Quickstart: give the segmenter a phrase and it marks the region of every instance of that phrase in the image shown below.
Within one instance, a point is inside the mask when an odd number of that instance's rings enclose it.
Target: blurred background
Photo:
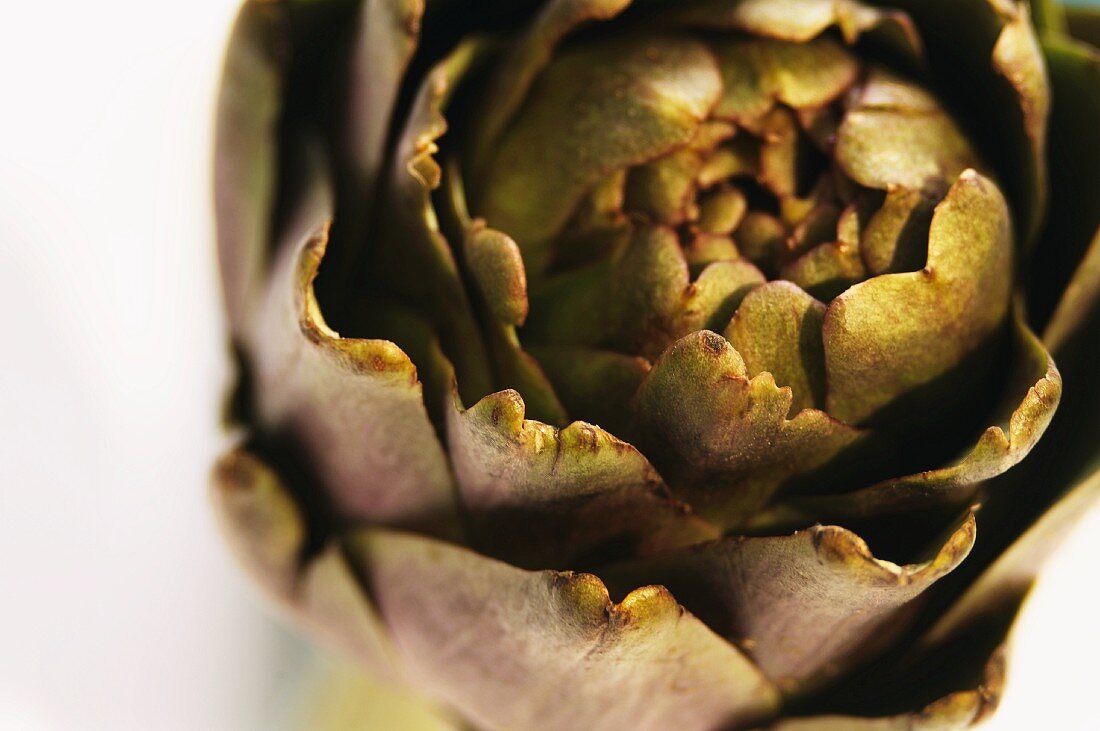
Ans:
[[[109,729],[279,729],[305,725],[296,711],[305,693],[323,683],[334,660],[314,653],[277,619],[233,563],[214,526],[206,495],[209,466],[231,438],[218,427],[222,394],[228,381],[210,211],[210,158],[213,102],[223,46],[236,0],[192,0],[186,4],[117,0],[110,3],[21,3],[6,9],[0,29],[0,328],[0,730]],[[1094,712],[1096,655],[1100,652],[1100,590],[1094,561],[1100,556],[1100,512],[1092,510],[1053,560],[1018,625],[1006,699],[988,731],[1100,728]],[[372,729],[387,729],[380,697]]]

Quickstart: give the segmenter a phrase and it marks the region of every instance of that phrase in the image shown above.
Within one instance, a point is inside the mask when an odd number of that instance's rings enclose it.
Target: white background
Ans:
[[[286,711],[303,650],[288,632],[280,628],[228,557],[211,520],[205,490],[209,465],[227,439],[216,427],[221,392],[227,380],[209,208],[209,157],[214,91],[222,48],[235,6],[233,0],[193,0],[187,3],[116,0],[112,2],[22,2],[8,7],[0,24],[0,618],[0,729],[270,729]],[[1018,630],[1009,687],[1002,711],[987,729],[1094,729],[1095,654],[1100,651],[1095,560],[1100,554],[1100,513],[1092,511],[1051,565]]]

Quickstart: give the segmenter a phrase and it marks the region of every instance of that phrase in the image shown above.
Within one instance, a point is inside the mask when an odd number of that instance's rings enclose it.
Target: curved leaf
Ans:
[[[962,568],[944,581],[919,634],[848,679],[840,686],[806,704],[858,712],[869,705],[878,709],[911,707],[935,694],[966,686],[981,671],[977,664],[984,658],[993,656],[986,666],[987,677],[991,666],[1001,664],[1005,640],[1040,567],[1076,522],[1100,495],[1100,472],[1093,454],[1092,465],[1069,490],[1062,492],[1051,507],[1043,485],[1025,484],[1013,494],[1003,484],[992,490],[979,518],[983,525],[983,540]],[[994,686],[976,721],[996,708],[1000,689]],[[1037,519],[1033,515],[1036,497],[1045,498],[1049,503]],[[1033,468],[1025,470],[1030,479],[1045,480],[1047,473]]]
[[[1042,565],[1068,534],[1072,526],[1100,496],[1100,468],[1085,477],[1044,513],[984,570],[951,605],[930,630],[923,634],[919,645],[926,649],[941,643],[988,617],[1015,610],[1029,591]]]
[[[215,469],[212,483],[214,500],[226,537],[246,566],[262,586],[276,596],[280,603],[313,632],[379,675],[398,680],[401,670],[385,630],[339,546],[332,544],[310,558],[306,558],[307,531],[301,511],[280,474],[255,454],[239,446],[221,458]]]
[[[264,588],[280,598],[288,598],[295,589],[298,572],[298,563],[305,544],[306,530],[303,518],[295,502],[283,487],[277,474],[247,450],[236,448],[220,458],[214,469],[211,482],[214,503],[224,532],[240,560]]]
[[[484,728],[560,729],[639,729],[745,727],[766,720],[776,712],[777,693],[744,656],[689,614],[662,587],[642,587],[614,604],[600,579],[586,574],[523,571],[442,542],[387,530],[366,530],[347,538],[347,548],[420,685],[459,709],[472,723]]]
[[[821,338],[821,329],[826,307],[789,281],[773,281],[759,287],[748,294],[738,308],[724,334],[745,362],[747,376],[754,377],[765,371],[770,372],[778,385],[790,387],[792,391],[792,411],[797,412],[803,409],[823,406],[825,385],[824,354]]]
[[[488,227],[483,219],[471,219],[467,205],[465,189],[457,164],[449,168],[445,198],[450,207],[444,208],[454,228],[461,232],[466,273],[477,288],[478,302],[482,310],[483,329],[494,369],[495,382],[499,387],[516,389],[525,395],[532,412],[540,419],[549,423],[562,425],[569,419],[555,391],[539,363],[521,346],[516,326],[525,321],[529,310],[526,267],[518,246],[510,236]]]
[[[887,189],[883,204],[867,221],[859,243],[859,252],[867,268],[872,275],[896,272],[914,271],[923,267],[927,260],[927,239],[935,202],[917,190],[898,185]]]
[[[409,64],[419,41],[419,32],[426,0],[365,0],[361,4],[349,67],[342,152],[352,171],[352,207],[342,213],[352,215],[368,208],[385,159],[393,112]]]
[[[725,338],[707,330],[683,337],[665,351],[641,385],[631,403],[631,440],[654,462],[677,496],[686,499],[701,515],[724,526],[736,526],[752,516],[788,478],[820,468],[861,439],[864,434],[816,409],[806,409],[787,419],[793,399],[790,388],[779,388],[768,371],[749,378],[743,359]]]
[[[1020,219],[1027,237],[1024,242],[1033,242],[1042,222],[1042,212],[1048,200],[1047,158],[1046,151],[1048,123],[1051,106],[1051,94],[1045,61],[1025,4],[1018,4],[1019,12],[1008,19],[997,38],[992,57],[994,70],[1012,87],[1022,113],[1023,131],[1030,149],[1030,156],[1034,167],[1028,166],[1028,185],[1034,193],[1034,202],[1020,209]]]
[[[1013,247],[1008,208],[995,184],[970,169],[962,174],[936,209],[930,228],[927,265],[920,272],[881,275],[853,286],[831,302],[825,314],[824,332],[828,413],[849,423],[862,424],[884,407],[917,388],[930,383],[963,362],[1001,328],[1009,305],[1012,280]]]
[[[393,681],[403,680],[404,670],[388,632],[367,595],[363,592],[361,580],[355,573],[342,547],[333,542],[301,568],[297,591],[293,598],[294,606],[302,623],[316,635],[344,654],[349,655],[377,677]]]
[[[562,429],[524,419],[524,402],[514,390],[488,396],[464,411],[457,402],[447,416],[449,449],[463,505],[476,525],[477,541],[493,553],[526,566],[571,565],[581,558],[617,547],[646,554],[666,548],[692,544],[718,536],[716,528],[691,515],[689,509],[670,498],[658,474],[639,451],[596,426],[577,421]]]
[[[267,263],[276,188],[279,122],[288,63],[285,44],[287,18],[285,8],[271,3],[247,3],[241,8],[230,38],[222,74],[217,106],[214,163],[214,191],[219,261],[231,331],[234,339],[240,336],[249,312],[263,286],[261,279]]]
[[[482,221],[470,225],[464,237],[465,262],[491,315],[505,325],[514,326],[522,325],[528,313],[529,306],[527,294],[526,274],[519,248],[511,238],[497,231],[485,227]]]
[[[940,195],[966,169],[979,167],[977,156],[961,130],[933,96],[919,86],[876,67],[858,89],[852,102],[847,109],[837,133],[835,156],[838,164],[853,180],[867,187],[883,189],[898,185]]]
[[[1043,342],[1051,350],[1057,352],[1073,335],[1084,327],[1090,315],[1100,304],[1100,229],[1098,229],[1086,253],[1065,290],[1043,333]]]
[[[901,566],[874,557],[863,539],[838,526],[816,526],[787,536],[727,538],[700,546],[626,563],[604,570],[612,585],[663,584],[717,632],[735,642],[786,695],[799,695],[825,684],[898,637],[919,609],[921,594],[965,559],[976,538],[975,520],[969,515],[928,561]]]
[[[429,421],[415,367],[403,351],[390,341],[344,338],[327,326],[319,308],[312,287],[326,249],[331,202],[319,180],[312,186],[313,196],[301,203],[293,225],[288,226],[288,244],[280,248],[261,313],[249,332],[249,353],[254,358],[256,403],[260,428],[270,434],[293,439],[314,471],[338,520],[420,526],[428,530],[447,530],[454,517],[453,489],[446,458]]]

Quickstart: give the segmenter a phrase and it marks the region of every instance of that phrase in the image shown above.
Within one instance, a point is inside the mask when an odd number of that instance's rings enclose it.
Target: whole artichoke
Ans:
[[[985,718],[1000,697],[1003,637],[1052,540],[1096,493],[1100,390],[1093,371],[1100,332],[1100,81],[1099,16],[1040,0],[484,0],[254,0],[244,4],[230,43],[219,107],[216,165],[218,239],[232,339],[242,374],[232,413],[247,437],[215,470],[216,500],[242,557],[299,618],[382,674],[438,698],[478,729],[958,728]]]

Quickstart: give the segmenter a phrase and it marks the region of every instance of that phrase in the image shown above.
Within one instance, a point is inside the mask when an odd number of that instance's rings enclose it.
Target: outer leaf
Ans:
[[[419,41],[419,32],[425,0],[364,0],[359,14],[357,31],[350,65],[343,148],[352,163],[355,208],[348,210],[346,215],[356,215],[358,209],[369,209],[373,190],[382,169],[393,110],[409,63]]]
[[[489,395],[466,411],[456,403],[447,420],[449,449],[464,506],[477,526],[476,535],[485,549],[528,566],[572,565],[595,552],[621,546],[646,554],[665,548],[686,545],[717,537],[718,531],[669,497],[658,474],[639,451],[597,427],[580,421],[560,430],[539,422],[525,420],[523,399],[514,390]]]
[[[1061,134],[1080,133],[1084,142],[1079,148],[1069,144],[1052,146],[1052,154],[1067,177],[1058,176],[1060,193],[1059,211],[1064,214],[1051,223],[1052,242],[1058,242],[1058,250],[1069,253],[1067,260],[1058,266],[1059,276],[1047,278],[1046,286],[1055,286],[1062,297],[1044,335],[1062,372],[1068,394],[1047,435],[1030,460],[1014,472],[1020,484],[1034,486],[1031,490],[1017,490],[1007,495],[1015,500],[1006,506],[1006,522],[1015,529],[1005,535],[1008,541],[1027,526],[1018,519],[1027,519],[1050,506],[1064,487],[1080,477],[1096,459],[1096,448],[1093,436],[1100,428],[1100,380],[1096,379],[1100,325],[1100,277],[1097,270],[1098,243],[1086,252],[1089,239],[1096,241],[1100,214],[1099,171],[1088,167],[1098,152],[1087,141],[1100,135],[1100,56],[1077,44],[1052,43],[1047,44],[1059,108],[1054,117],[1055,127]],[[1047,265],[1046,256],[1037,259],[1032,269]],[[1072,278],[1064,286],[1060,280],[1072,271]]]
[[[889,688],[926,687],[929,691],[954,689],[973,671],[972,660],[1001,643],[1041,561],[1100,489],[1100,476],[1096,472],[1095,439],[1100,402],[1095,375],[1097,325],[1100,309],[1093,305],[1078,329],[1061,341],[1055,355],[1064,368],[1067,392],[1073,395],[1050,420],[1050,428],[1025,463],[987,483],[981,514],[983,539],[962,568],[944,582],[937,603],[948,609],[913,652],[897,651],[853,678],[845,689],[835,689],[826,703],[846,709],[863,708],[890,692],[890,707],[911,706],[911,693],[898,695]],[[910,509],[937,503],[932,497],[945,486],[931,480],[925,498],[920,498],[916,483],[908,485]],[[1036,371],[1042,361],[1050,362],[1035,337],[1025,330],[1018,312],[1016,324],[1033,354]],[[1043,391],[1033,388],[1013,419],[1026,412],[1026,402]],[[867,679],[874,678],[875,692],[869,695]],[[1052,381],[1047,375],[1048,386],[1061,384],[1061,376]]]
[[[214,501],[224,530],[240,560],[264,588],[281,598],[291,596],[297,579],[298,562],[305,543],[306,533],[303,519],[294,501],[286,492],[276,474],[252,454],[239,448],[223,456],[215,466],[211,483]]]
[[[1046,170],[1046,151],[1048,120],[1051,104],[1050,87],[1043,55],[1025,4],[1019,4],[1020,11],[1008,19],[1001,31],[994,46],[992,59],[994,68],[1012,87],[1022,113],[1023,128],[1035,167],[1029,171],[1029,183],[1034,193],[1034,205],[1022,207],[1020,215],[1027,237],[1026,242],[1033,240],[1042,221],[1041,212],[1047,201],[1048,180]]]
[[[907,708],[936,694],[967,686],[980,671],[979,660],[992,654],[991,666],[1000,663],[1004,640],[1040,566],[1100,493],[1100,473],[1093,458],[1092,471],[1037,520],[1029,518],[1035,497],[1042,494],[1042,486],[1027,483],[1024,490],[1009,495],[1001,484],[991,494],[980,515],[984,528],[982,542],[961,569],[944,581],[928,620],[938,619],[920,635],[879,660],[812,703],[859,712],[869,706],[877,708]],[[977,719],[992,711],[998,699],[999,688],[993,688]],[[1006,525],[1023,521],[1025,531],[1006,535]],[[939,614],[946,599],[950,600],[945,613]]]
[[[371,231],[376,210],[378,189],[384,185],[384,169],[399,95],[405,83],[405,76],[419,43],[426,0],[364,0],[357,4],[356,17],[343,21],[355,25],[345,74],[341,75],[343,97],[337,112],[341,121],[336,133],[334,160],[340,180],[337,206],[339,214],[334,234],[337,244],[330,250],[330,270],[326,272],[327,284],[341,291],[352,291],[361,284],[365,245],[378,234]],[[321,46],[328,40],[317,36],[311,43]]]
[[[353,657],[355,661],[378,677],[393,681],[403,680],[403,668],[390,637],[369,597],[362,590],[361,580],[355,574],[347,556],[339,545],[331,544],[301,567],[298,586],[293,602],[301,620],[310,631],[344,654]]]
[[[924,640],[925,648],[942,643],[945,639],[974,634],[971,627],[1010,622],[1045,557],[1100,491],[1100,478],[1095,441],[1100,413],[1100,388],[1096,378],[1097,334],[1100,330],[1100,274],[1100,237],[1096,238],[1073,274],[1043,338],[1060,364],[1069,397],[1055,416],[1046,436],[1026,463],[990,484],[985,508],[992,531],[983,549],[976,553],[972,583],[958,587],[961,594]],[[1097,134],[1088,121],[1100,121],[1099,90],[1084,81],[1100,78],[1100,62],[1097,55],[1073,43],[1048,43],[1058,108],[1054,129],[1080,130],[1084,136]],[[1055,223],[1056,230],[1074,233],[1061,242],[1070,248],[1095,225],[1098,212],[1076,197],[1073,185],[1063,185],[1081,217],[1063,229]],[[1087,154],[1087,145],[1076,157],[1055,147],[1054,159],[1067,161],[1069,172],[1077,171],[1078,157]],[[1078,180],[1084,190],[1096,191],[1086,169]]]
[[[289,438],[301,449],[320,481],[337,519],[424,526],[428,530],[442,530],[454,516],[453,487],[444,454],[428,419],[414,364],[390,341],[344,338],[329,328],[321,314],[312,287],[326,247],[331,202],[317,173],[310,198],[302,202],[271,274],[269,289],[259,318],[249,332],[249,352],[255,363],[255,392],[261,430]]]
[[[744,656],[680,607],[667,591],[659,587],[642,587],[616,605],[596,576],[555,572],[526,572],[435,540],[384,530],[368,530],[349,538],[350,550],[412,670],[423,686],[455,707],[480,728],[561,729],[640,729],[744,727],[768,718],[776,711],[777,693]]]
[[[351,662],[333,657],[322,657],[313,661],[305,684],[306,697],[299,699],[298,707],[287,724],[289,728],[317,731],[468,731],[456,716],[439,708],[420,695],[378,680]]]
[[[1068,339],[1085,326],[1089,316],[1100,304],[1100,230],[1098,230],[1090,245],[1085,257],[1081,262],[1058,304],[1043,334],[1043,342],[1053,351],[1060,349]]]
[[[787,695],[801,694],[826,683],[898,636],[921,605],[920,594],[962,562],[975,542],[974,516],[968,516],[929,561],[902,566],[875,558],[862,538],[837,526],[816,526],[787,536],[727,538],[694,548],[627,563],[607,571],[614,584],[661,583],[672,591],[716,631],[736,642]]]
[[[297,504],[280,475],[259,457],[244,448],[236,448],[221,459],[215,469],[212,483],[213,495],[226,535],[242,561],[262,586],[276,596],[280,604],[313,632],[379,675],[396,681],[400,676],[400,667],[386,631],[352,571],[340,547],[332,544],[306,562],[306,525]]]
[[[232,32],[224,65],[218,102],[215,139],[214,180],[219,261],[232,336],[239,338],[249,310],[262,286],[261,278],[267,261],[273,207],[276,188],[278,122],[281,112],[287,62],[283,40],[286,33],[285,9],[277,4],[251,2],[242,6]]]

